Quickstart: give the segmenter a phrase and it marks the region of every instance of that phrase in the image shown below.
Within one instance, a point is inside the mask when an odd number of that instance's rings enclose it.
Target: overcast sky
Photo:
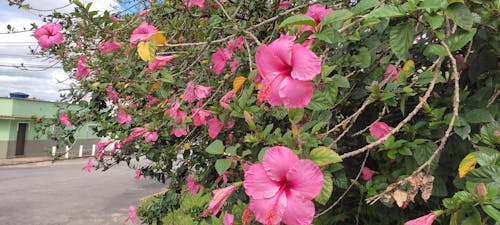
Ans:
[[[59,100],[59,90],[65,88],[67,84],[57,82],[67,80],[68,76],[60,67],[38,71],[27,71],[18,69],[14,67],[23,64],[29,68],[35,70],[40,70],[55,63],[50,60],[31,55],[29,48],[37,49],[38,45],[31,32],[25,32],[14,34],[0,34],[0,97],[8,96],[10,92],[23,92],[28,94],[32,97],[39,99],[54,101]],[[7,0],[0,0],[0,33],[6,33],[8,23],[17,29],[15,30],[30,29],[30,23],[35,23],[40,26],[44,24],[38,15],[43,13],[38,11],[18,9],[17,7],[10,7]],[[25,3],[36,9],[52,9],[67,5],[70,0],[26,0]],[[111,10],[118,4],[113,0],[80,0],[84,3],[93,2],[93,9],[97,9],[101,11],[107,10]],[[68,11],[72,10],[73,6],[69,6],[59,11]]]

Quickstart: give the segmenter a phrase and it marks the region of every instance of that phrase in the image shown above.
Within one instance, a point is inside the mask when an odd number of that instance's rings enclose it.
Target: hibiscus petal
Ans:
[[[292,48],[294,44],[295,36],[281,35],[280,38],[279,38],[272,42],[269,46],[275,55],[279,57],[283,64],[292,65]]]
[[[290,108],[302,108],[308,105],[313,96],[313,84],[309,81],[305,81],[295,80],[289,77],[285,77],[280,84],[279,89],[279,95],[282,100],[285,107]]]
[[[245,171],[245,177],[243,185],[246,193],[256,199],[268,198],[274,196],[280,188],[279,184],[271,180],[267,175],[262,164],[255,164],[249,166]]]
[[[308,225],[312,222],[315,212],[314,204],[310,200],[306,200],[300,197],[293,194],[287,194],[287,205],[284,213],[282,219],[285,224],[290,225]]]
[[[317,75],[321,72],[321,59],[313,52],[304,46],[296,43],[293,47],[292,66],[291,77],[298,80],[312,80]]]
[[[290,66],[282,62],[280,58],[274,54],[274,51],[269,47],[265,45],[260,45],[257,50],[255,56],[258,71],[263,78],[271,80],[276,76],[282,74],[287,74],[290,70]]]
[[[38,42],[41,48],[48,48],[52,46],[53,45],[49,38],[49,36],[45,35],[43,36],[41,36],[38,40]]]
[[[289,183],[291,192],[307,200],[310,200],[317,196],[321,191],[323,183],[323,175],[319,167],[315,163],[310,160],[300,160],[294,164],[294,165],[288,172],[286,176],[287,180]]]
[[[49,38],[51,42],[56,44],[60,44],[62,43],[64,39],[62,34],[61,33],[57,33],[53,36],[49,37]]]
[[[251,198],[250,203],[250,209],[254,212],[257,221],[261,222],[262,224],[266,224],[279,225],[281,221],[287,205],[287,199],[286,194],[281,192],[270,198],[258,199]]]
[[[292,167],[299,159],[296,154],[292,152],[289,148],[281,146],[275,146],[267,150],[264,155],[262,164],[266,172],[267,176],[271,179],[275,181],[282,181],[286,179],[287,173]]]

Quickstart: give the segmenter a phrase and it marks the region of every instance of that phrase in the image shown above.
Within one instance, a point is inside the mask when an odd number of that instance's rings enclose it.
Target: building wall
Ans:
[[[56,144],[56,143],[45,136],[41,136],[36,139],[35,125],[30,117],[35,116],[49,118],[54,117],[58,109],[59,103],[35,100],[6,98],[0,97],[0,158],[10,158],[15,157],[18,126],[19,123],[28,123],[25,140],[24,156],[46,156]],[[72,154],[78,154],[80,144],[84,146],[84,152],[91,152],[92,144],[96,144],[99,139],[87,128],[94,123],[89,122],[76,131],[74,135],[77,141],[69,152]],[[58,149],[58,152],[65,151],[64,146],[63,149]],[[74,106],[75,110],[79,106]]]

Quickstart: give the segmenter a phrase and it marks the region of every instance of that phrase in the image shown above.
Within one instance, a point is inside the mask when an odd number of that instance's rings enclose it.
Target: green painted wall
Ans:
[[[10,140],[10,133],[11,125],[11,121],[9,120],[0,119],[0,140]]]
[[[13,99],[7,98],[0,98],[0,115],[12,115],[12,107]]]
[[[32,116],[37,116],[49,118],[54,117],[58,109],[57,105],[62,103],[25,99],[20,99],[0,97],[0,141],[9,141],[16,140],[18,127],[18,123],[28,123],[28,128],[26,136],[26,140],[35,140],[36,133],[35,132],[34,125],[31,119]],[[96,138],[89,129],[88,126],[94,123],[89,123],[78,129],[75,135],[75,139],[85,139]],[[37,140],[47,140],[47,137],[41,137]],[[75,105],[73,108],[77,109],[79,107]]]

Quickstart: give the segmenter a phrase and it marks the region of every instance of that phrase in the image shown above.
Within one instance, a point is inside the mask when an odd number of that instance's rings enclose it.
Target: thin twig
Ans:
[[[435,62],[431,68],[433,68],[437,64],[437,68],[434,74],[434,76],[429,85],[426,92],[412,112],[409,113],[407,117],[400,122],[389,134],[379,139],[378,140],[358,149],[345,153],[340,156],[342,160],[343,159],[348,158],[354,156],[371,149],[376,146],[382,143],[391,135],[398,132],[401,128],[413,118],[426,103],[427,100],[430,96],[433,90],[438,77],[440,71],[439,69],[441,64],[443,60],[443,57],[439,57]]]
[[[314,218],[316,218],[324,214],[334,208],[345,196],[355,184],[359,178],[361,174],[362,169],[365,165],[369,155],[369,152],[366,152],[364,159],[357,174],[357,176],[353,179],[355,180],[351,180],[351,184],[349,186],[334,203],[328,207],[328,208],[314,216]]]

